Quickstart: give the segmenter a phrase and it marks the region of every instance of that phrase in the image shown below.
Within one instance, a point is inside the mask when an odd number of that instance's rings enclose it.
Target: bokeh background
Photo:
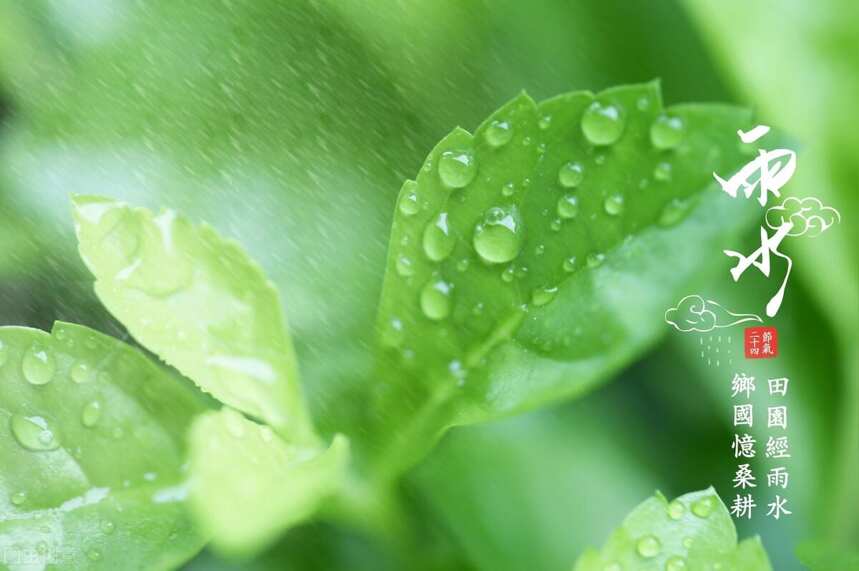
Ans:
[[[704,338],[671,334],[615,379],[578,401],[478,427],[456,429],[403,483],[403,493],[426,537],[408,569],[567,570],[586,545],[599,545],[632,507],[658,488],[669,496],[714,485],[724,498],[734,494],[730,384],[734,372],[791,377],[791,518],[775,522],[762,515],[739,525],[740,537],[760,533],[777,570],[800,569],[794,549],[806,540],[859,545],[859,389],[856,183],[859,179],[859,5],[849,0],[593,0],[532,2],[463,0],[0,0],[0,323],[47,327],[56,319],[79,322],[122,337],[126,335],[94,298],[90,278],[75,252],[68,196],[72,193],[101,193],[153,208],[172,207],[241,241],[266,270],[283,295],[317,425],[330,432],[329,418],[347,418],[360,403],[348,396],[370,377],[372,332],[394,199],[403,179],[413,175],[434,143],[457,124],[469,129],[523,88],[537,100],[566,91],[661,79],[665,102],[714,101],[745,104],[796,141],[800,166],[786,193],[817,196],[841,211],[843,223],[819,238],[790,244],[796,267],[779,320],[782,357],[763,363],[709,364],[699,354]],[[369,538],[322,523],[291,531],[275,549],[251,562],[225,562],[206,551],[188,569],[396,569],[403,561]],[[707,288],[728,306],[752,307],[771,294],[776,284],[750,278],[742,287],[730,285],[724,256],[714,251]]]

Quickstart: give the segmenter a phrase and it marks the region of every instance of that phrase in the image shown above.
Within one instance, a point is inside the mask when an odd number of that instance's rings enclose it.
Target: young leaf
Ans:
[[[165,569],[177,567],[202,547],[204,541],[193,529],[185,511],[185,434],[193,416],[204,410],[196,391],[125,344],[81,326],[56,322],[51,335],[38,330],[16,327],[0,327],[0,467],[0,550],[5,564],[28,561],[38,563],[38,568],[89,569]]]
[[[192,504],[217,546],[231,553],[251,553],[275,538],[280,532],[312,515],[323,500],[337,492],[343,480],[349,457],[348,439],[338,434],[328,449],[308,448],[284,442],[271,429],[248,420],[235,411],[226,408],[219,412],[206,413],[194,422],[191,433]]]
[[[312,443],[316,439],[300,390],[296,360],[276,290],[236,243],[221,238],[207,225],[196,227],[170,210],[156,214],[102,197],[76,196],[73,203],[81,256],[96,278],[95,290],[104,305],[124,324],[135,338],[225,404],[264,420],[290,440],[297,443]]]
[[[619,570],[632,571],[667,570],[702,571],[718,568],[748,571],[772,571],[766,552],[757,537],[745,540],[738,545],[735,527],[728,511],[712,488],[707,490],[686,494],[670,502],[659,493],[637,506],[614,532],[601,550],[590,550],[581,555],[573,571],[594,571]]]
[[[407,181],[401,190],[394,219],[378,321],[381,350],[379,376],[385,381],[379,411],[382,438],[395,434],[393,446],[383,455],[394,473],[419,457],[446,426],[483,420],[584,391],[628,361],[664,331],[661,315],[708,259],[722,255],[717,239],[746,226],[755,212],[715,190],[712,172],[731,173],[749,158],[736,142],[736,130],[750,127],[750,114],[740,109],[714,105],[684,105],[663,109],[657,84],[613,88],[595,96],[586,92],[570,93],[536,104],[524,93],[497,111],[471,135],[459,128],[443,139],[429,156],[415,181]]]

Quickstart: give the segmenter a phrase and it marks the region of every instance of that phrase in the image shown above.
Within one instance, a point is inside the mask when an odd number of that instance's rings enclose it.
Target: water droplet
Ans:
[[[49,547],[47,542],[43,540],[36,542],[35,549],[36,553],[40,555],[44,555],[48,553]]]
[[[665,205],[662,210],[659,217],[658,222],[659,226],[668,227],[673,226],[683,219],[687,215],[690,208],[690,201],[674,198]]]
[[[81,384],[91,382],[95,377],[95,373],[86,362],[78,362],[72,366],[70,373],[72,380],[76,383]]]
[[[458,261],[456,265],[456,269],[460,272],[466,272],[469,267],[470,263],[468,259],[467,258],[463,258]]]
[[[482,222],[477,224],[474,234],[473,243],[476,250],[482,259],[488,263],[503,263],[511,261],[518,255],[521,248],[522,234],[520,214],[514,205],[490,208],[485,214]]]
[[[43,385],[48,383],[52,380],[56,367],[54,358],[48,349],[35,343],[25,354],[22,363],[22,369],[24,376],[28,382],[34,385]]]
[[[576,256],[572,256],[566,259],[565,259],[562,265],[564,271],[570,273],[575,272]]]
[[[653,178],[658,181],[665,182],[670,181],[672,177],[672,169],[670,164],[666,162],[660,162],[655,166],[653,173]]]
[[[614,562],[607,564],[603,569],[603,571],[622,571],[622,567],[620,563]]]
[[[513,131],[509,122],[496,120],[490,123],[484,133],[484,137],[488,144],[494,147],[500,147],[506,144],[512,139]]]
[[[101,551],[95,548],[94,548],[87,550],[87,557],[92,561],[98,561],[102,558],[102,554]]]
[[[561,230],[562,226],[562,221],[559,219],[554,219],[550,224],[550,229],[555,232],[557,232]]]
[[[683,538],[682,543],[683,547],[687,549],[690,549],[694,543],[694,539],[691,537],[687,537]]]
[[[647,110],[650,106],[650,99],[647,97],[642,97],[637,100],[637,101],[636,105],[639,110],[643,111]]]
[[[665,150],[674,148],[682,141],[684,134],[684,124],[681,118],[664,115],[660,115],[652,124],[650,130],[650,140],[654,147],[660,150]]]
[[[398,274],[402,277],[410,277],[414,275],[415,271],[412,260],[406,256],[398,256],[396,263],[396,269]]]
[[[677,556],[673,556],[666,560],[665,567],[665,571],[683,571],[687,569],[686,561],[681,557]]]
[[[618,194],[613,194],[605,198],[604,203],[604,209],[607,214],[611,216],[617,216],[623,213],[624,207],[624,199],[622,195]]]
[[[501,277],[503,281],[509,283],[513,281],[515,277],[515,268],[511,265],[504,269],[502,273],[501,272]]]
[[[678,520],[684,515],[685,511],[685,507],[683,503],[678,500],[674,500],[668,505],[667,512],[670,518],[674,520]]]
[[[443,184],[449,188],[458,189],[466,186],[475,178],[477,171],[477,167],[473,155],[467,151],[445,151],[440,158],[438,168],[439,175]]]
[[[588,268],[594,269],[602,265],[605,259],[605,255],[601,253],[590,253],[586,259],[586,263]]]
[[[638,540],[636,544],[636,550],[639,555],[644,558],[652,558],[658,555],[661,549],[661,543],[654,535],[647,535]]]
[[[101,404],[97,401],[94,400],[85,405],[81,414],[81,422],[85,427],[90,428],[97,424],[101,415]]]
[[[8,359],[8,348],[1,339],[0,341],[0,368],[4,365]]]
[[[579,209],[577,197],[571,194],[566,194],[559,198],[557,205],[557,214],[564,219],[571,219],[576,217]]]
[[[538,125],[541,130],[546,130],[551,126],[552,116],[550,115],[544,115],[539,118]]]
[[[11,418],[11,428],[13,433],[20,445],[29,450],[36,451],[46,451],[53,450],[59,447],[59,443],[51,427],[46,419],[38,416],[33,416],[27,417],[15,414]]]
[[[541,244],[540,244],[535,247],[534,251],[535,255],[539,256],[544,254],[545,252],[545,245]]]
[[[595,145],[611,145],[619,139],[623,132],[625,122],[619,107],[611,104],[605,105],[598,102],[593,102],[584,113],[581,123],[582,131],[589,142]]]
[[[100,527],[102,531],[106,534],[110,535],[115,531],[116,527],[112,521],[108,520],[103,520]]]
[[[507,182],[502,188],[502,195],[507,197],[512,196],[515,192],[515,185],[511,182]]]
[[[691,510],[697,516],[703,518],[707,518],[711,513],[714,507],[714,503],[713,498],[708,496],[695,501],[692,505]]]
[[[545,305],[552,301],[557,293],[558,289],[557,287],[547,287],[549,286],[536,289],[532,292],[532,305],[539,307]]]
[[[448,224],[448,213],[442,212],[435,219],[427,225],[423,234],[423,247],[426,255],[431,261],[439,262],[447,258],[452,252],[455,245],[455,239],[450,232]]]
[[[16,492],[11,495],[11,503],[16,506],[22,505],[26,501],[27,497],[26,493],[22,492]]]
[[[576,162],[569,161],[558,170],[558,180],[561,185],[566,188],[575,188],[582,182],[584,174],[584,169],[582,165]]]
[[[402,214],[406,216],[411,216],[417,213],[420,208],[416,191],[417,187],[417,183],[414,181],[407,181],[404,185],[402,195],[399,204],[399,209]]]
[[[526,136],[522,141],[523,146],[530,146],[532,142],[532,140],[530,136]]]
[[[434,278],[424,286],[420,296],[420,307],[425,316],[432,320],[438,321],[444,319],[449,315],[451,306],[451,294],[452,286],[443,280]]]
[[[472,310],[472,314],[476,316],[478,316],[482,314],[484,310],[484,305],[482,302],[478,302],[473,306]]]
[[[404,342],[404,327],[402,322],[399,318],[393,317],[387,323],[382,334],[382,341],[386,346],[393,347],[398,347]]]

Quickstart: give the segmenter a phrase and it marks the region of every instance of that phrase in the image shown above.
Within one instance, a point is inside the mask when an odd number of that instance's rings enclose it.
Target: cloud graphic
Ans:
[[[687,296],[680,300],[676,306],[669,309],[665,312],[665,321],[681,332],[695,332],[706,333],[718,328],[724,328],[751,321],[763,322],[759,316],[752,314],[740,314],[729,311],[716,302],[694,294]]]
[[[788,235],[796,237],[806,235],[813,237],[818,236],[840,220],[840,214],[836,209],[823,205],[816,197],[808,197],[800,199],[795,197],[788,197],[779,205],[769,208],[766,212],[765,219],[767,226],[774,230],[789,222],[793,225]]]

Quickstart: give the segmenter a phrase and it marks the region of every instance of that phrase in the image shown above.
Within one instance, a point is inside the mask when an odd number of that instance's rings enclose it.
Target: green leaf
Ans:
[[[191,433],[192,503],[203,525],[212,537],[217,546],[230,553],[251,553],[277,537],[280,532],[312,515],[324,500],[336,493],[343,482],[349,457],[348,439],[338,434],[328,449],[308,448],[284,442],[271,429],[248,420],[235,411],[226,408],[219,412],[208,413],[195,420]]]
[[[802,563],[812,571],[854,571],[859,568],[859,551],[836,547],[821,541],[809,541],[801,544],[796,548],[797,555]]]
[[[191,525],[186,513],[185,434],[193,416],[204,409],[195,390],[124,343],[77,325],[56,323],[51,335],[38,330],[15,327],[0,327],[0,467],[0,552],[7,567],[16,570],[15,561],[31,561],[56,569],[173,569],[200,549],[204,542]]]
[[[735,527],[728,511],[712,488],[707,490],[686,494],[670,502],[660,493],[638,505],[614,532],[601,550],[591,550],[580,556],[573,571],[600,571],[619,569],[626,571],[659,571],[668,570],[701,571],[713,569],[714,564],[722,564],[724,569],[741,569],[745,571],[767,571],[772,569],[759,538],[746,539],[738,545]]]
[[[751,211],[716,190],[711,172],[731,172],[745,162],[749,151],[736,144],[736,130],[751,125],[748,111],[718,105],[682,105],[663,110],[657,84],[613,88],[598,95],[578,91],[536,104],[524,93],[497,111],[471,135],[459,128],[443,139],[428,157],[415,182],[407,181],[398,197],[379,316],[382,438],[394,433],[394,441],[384,454],[382,471],[394,473],[420,457],[445,427],[488,419],[582,392],[633,358],[664,332],[662,313],[712,257],[722,256],[717,240],[749,223]]]
[[[296,360],[276,289],[236,243],[221,238],[207,224],[196,227],[170,209],[154,216],[150,211],[105,198],[80,196],[74,198],[74,211],[81,256],[96,278],[95,289],[102,302],[128,329],[137,340],[225,404],[266,421],[288,439],[297,443],[314,443],[316,438],[301,394]]]

